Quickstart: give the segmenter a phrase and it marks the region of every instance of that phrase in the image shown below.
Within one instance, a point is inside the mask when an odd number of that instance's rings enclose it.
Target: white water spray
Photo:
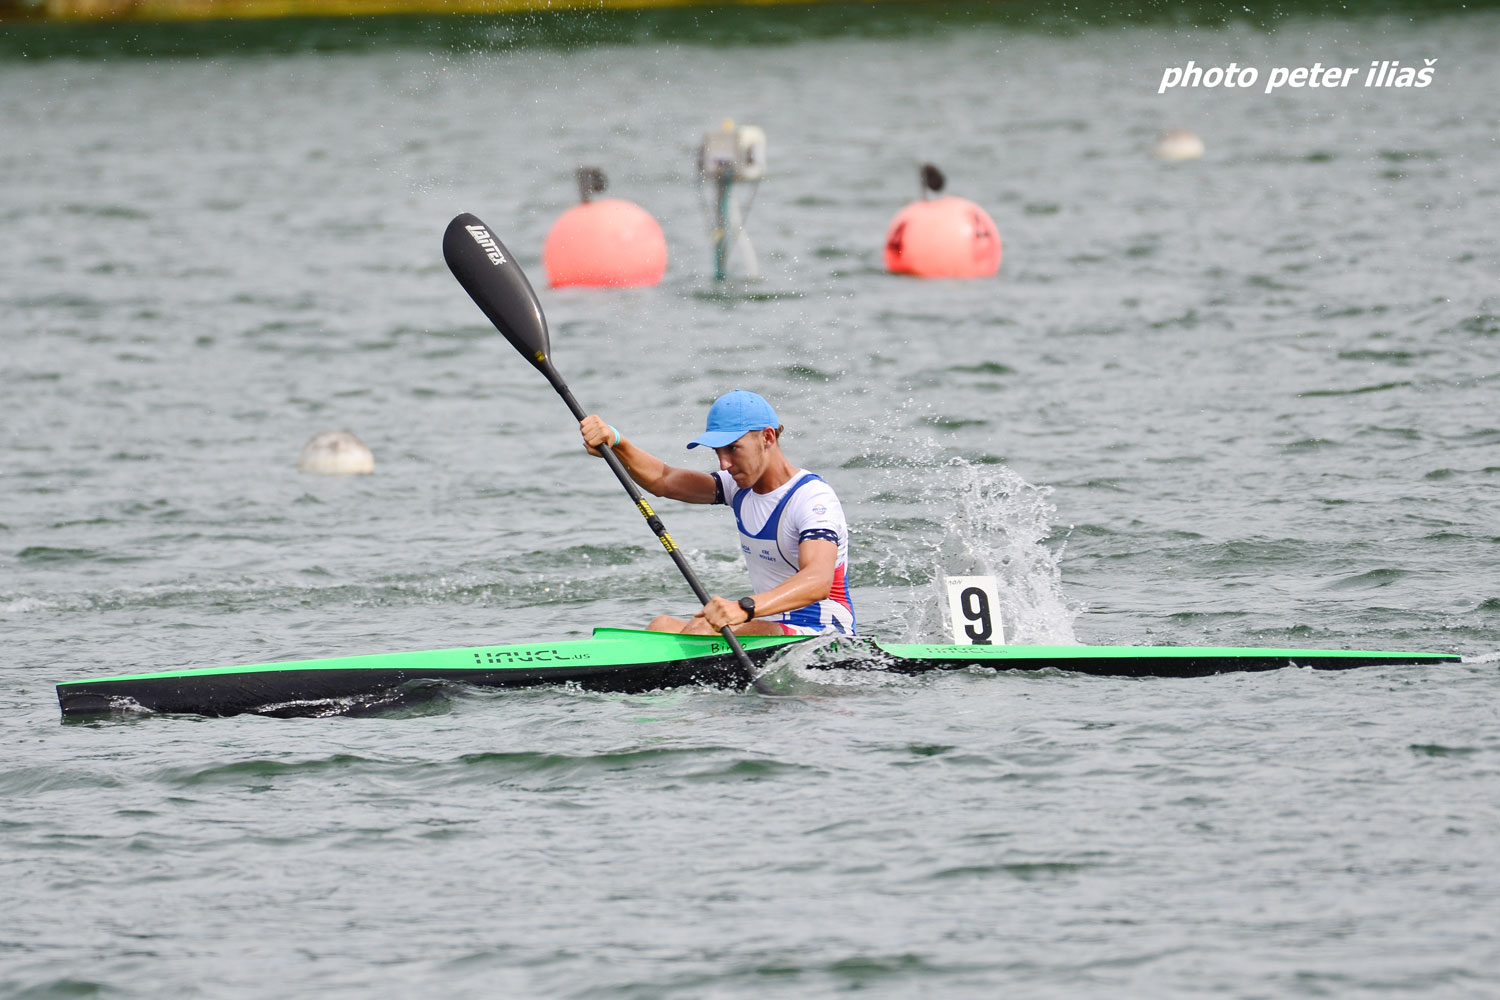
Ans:
[[[1064,595],[1060,567],[1062,550],[1048,547],[1056,514],[1050,488],[1033,486],[1008,467],[977,465],[956,457],[944,469],[951,475],[937,480],[938,488],[947,491],[950,507],[942,522],[943,534],[935,540],[936,566],[924,607],[935,605],[945,617],[948,611],[943,575],[978,575],[995,577],[999,584],[1000,611],[1009,644],[1077,644],[1072,625],[1083,607]],[[950,623],[943,619],[940,632],[947,635]]]
[[[1007,644],[1077,644],[1072,624],[1084,608],[1063,592],[1060,563],[1062,550],[1051,542],[1056,512],[1049,488],[1034,486],[1006,466],[976,464],[962,458],[952,458],[939,465],[922,467],[913,502],[926,516],[904,523],[900,535],[903,543],[878,558],[881,575],[908,582],[911,591],[900,614],[906,642],[948,642],[951,634],[944,580],[949,574],[996,577]],[[912,470],[891,470],[910,480]]]

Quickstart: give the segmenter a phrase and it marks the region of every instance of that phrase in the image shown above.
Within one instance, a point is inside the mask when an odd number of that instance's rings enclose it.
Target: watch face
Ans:
[[[744,610],[749,618],[753,618],[755,611],[755,604],[753,599],[749,597],[744,597],[738,603],[742,610]]]

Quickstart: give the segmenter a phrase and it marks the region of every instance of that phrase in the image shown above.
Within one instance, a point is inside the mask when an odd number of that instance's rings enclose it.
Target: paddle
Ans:
[[[579,422],[587,416],[548,357],[550,346],[546,321],[539,302],[525,274],[508,251],[481,220],[467,212],[452,219],[442,240],[444,257],[453,274],[492,323],[527,360],[543,374]],[[604,458],[701,603],[706,605],[710,598],[663,525],[608,443],[599,446]],[[760,689],[753,664],[730,627],[720,630],[750,682]]]

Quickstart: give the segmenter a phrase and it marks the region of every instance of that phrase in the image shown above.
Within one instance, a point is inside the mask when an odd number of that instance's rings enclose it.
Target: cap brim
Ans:
[[[690,449],[701,445],[713,448],[727,447],[750,431],[744,430],[737,431],[714,431],[706,432],[689,442],[686,447]]]

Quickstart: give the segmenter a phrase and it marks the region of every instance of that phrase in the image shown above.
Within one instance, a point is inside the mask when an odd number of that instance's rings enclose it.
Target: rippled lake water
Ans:
[[[573,997],[890,996],[1491,996],[1500,986],[1500,711],[1499,169],[1500,15],[1481,12],[1196,25],[1128,20],[1061,32],[1002,18],[918,18],[908,31],[843,15],[758,14],[719,32],[711,15],[640,19],[532,45],[522,19],[325,46],[328,24],[270,26],[241,47],[229,27],[63,31],[8,24],[0,54],[0,637],[3,641],[0,994],[18,996],[504,995]],[[541,286],[540,246],[586,162],[661,220],[670,251],[657,289],[541,291],[557,363],[581,402],[673,462],[718,392],[743,384],[778,404],[792,457],[835,483],[851,516],[854,596],[865,631],[902,640],[943,634],[935,579],[948,572],[997,574],[1013,641],[1448,650],[1462,664],[1153,680],[969,673],[915,679],[781,670],[788,697],[690,689],[617,697],[561,689],[465,694],[373,719],[126,718],[62,724],[53,684],[104,673],[577,636],[692,608],[687,590],[605,468],[582,454],[565,408],[473,307],[441,261],[442,229],[463,210],[491,223]],[[996,219],[1006,250],[994,280],[926,283],[883,273],[884,227],[915,191],[922,160]],[[727,117],[767,129],[771,168],[748,218],[763,277],[716,286],[693,158],[700,135]],[[1187,62],[1261,67],[1437,60],[1429,88],[1156,93],[1163,68]],[[722,511],[670,506],[660,512],[710,590],[738,593],[744,574]],[[296,472],[303,442],[345,426],[375,451],[375,475],[335,480]],[[1150,155],[1159,134],[1181,126],[1204,137],[1202,160],[1166,164]]]

